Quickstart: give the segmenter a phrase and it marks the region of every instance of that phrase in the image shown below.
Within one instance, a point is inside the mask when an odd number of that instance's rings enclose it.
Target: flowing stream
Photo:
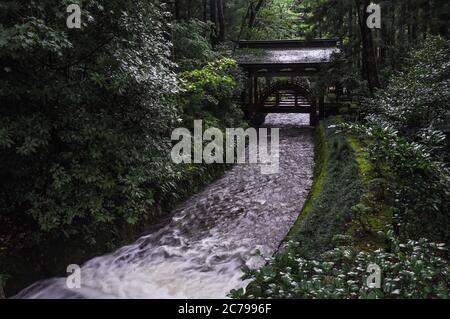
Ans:
[[[308,125],[309,116],[301,114],[269,114],[266,118],[265,127],[280,127],[280,165],[278,174],[263,175],[258,164],[237,164],[222,177],[177,207],[171,214],[169,219],[160,228],[111,254],[88,260],[81,268],[81,288],[69,289],[66,284],[66,278],[55,278],[35,283],[18,294],[16,298],[225,298],[231,289],[244,287],[246,283],[241,280],[243,265],[258,267],[264,264],[264,258],[274,254],[298,216],[312,184],[313,160],[313,130]]]

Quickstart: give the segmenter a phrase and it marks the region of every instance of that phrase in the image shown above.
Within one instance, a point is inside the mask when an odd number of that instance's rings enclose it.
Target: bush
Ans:
[[[208,64],[202,68],[187,72],[183,72],[179,76],[180,85],[183,90],[179,103],[183,108],[184,123],[190,127],[195,119],[203,119],[206,127],[212,126],[221,128],[232,127],[241,127],[246,125],[242,121],[243,115],[241,109],[233,102],[238,98],[243,86],[243,76],[237,64],[233,59],[227,58],[221,58]]]
[[[164,206],[171,206],[178,195],[172,190],[182,176],[179,169],[172,168],[166,158],[171,148],[170,135],[179,117],[171,96],[178,91],[171,55],[165,7],[157,1],[83,1],[82,30],[66,28],[66,6],[74,1],[58,0],[30,1],[2,1],[0,18],[0,174],[0,272],[11,274],[12,280],[37,280],[30,273],[39,272],[48,276],[61,271],[67,258],[81,262],[83,258],[75,250],[99,253],[114,246],[131,233],[162,213]]]
[[[410,240],[404,244],[399,243],[390,233],[391,246],[389,251],[381,249],[369,252],[359,252],[350,247],[339,247],[325,253],[319,259],[313,260],[304,258],[299,252],[298,243],[293,242],[282,252],[273,258],[268,259],[268,265],[257,270],[247,270],[244,279],[253,279],[246,291],[242,289],[231,291],[231,297],[238,298],[329,298],[335,299],[346,298],[356,299],[363,298],[450,298],[450,271],[445,257],[446,249],[444,245],[430,242],[425,239],[414,241]],[[368,267],[371,263],[379,266],[381,270],[381,283],[380,288],[371,288],[367,287]]]
[[[436,241],[450,242],[450,231],[448,227],[450,220],[450,170],[448,165],[449,153],[449,141],[448,116],[450,112],[450,43],[440,38],[430,38],[416,50],[412,52],[402,72],[391,79],[390,84],[386,89],[378,92],[376,97],[367,101],[366,121],[365,125],[350,125],[353,130],[368,140],[368,152],[381,177],[388,181],[388,188],[394,200],[393,205],[396,213],[394,222],[398,233],[405,239],[409,238],[416,239],[423,237]]]
[[[157,199],[157,190],[161,180],[168,178],[165,164],[154,162],[171,146],[166,142],[177,117],[176,110],[170,105],[167,95],[177,91],[176,79],[171,69],[170,46],[165,37],[167,27],[162,6],[144,1],[133,2],[113,1],[91,1],[83,4],[83,30],[66,30],[64,13],[68,1],[47,0],[42,2],[24,1],[17,8],[14,1],[3,4],[0,38],[2,69],[0,96],[1,113],[0,140],[1,154],[0,177],[3,182],[0,194],[1,225],[8,225],[10,229],[2,229],[2,233],[13,232],[18,240],[26,231],[29,245],[40,241],[41,236],[68,237],[82,234],[86,242],[94,243],[99,230],[114,234],[124,225],[133,225],[149,217]]]
[[[398,234],[405,238],[417,239],[423,237],[429,238],[435,241],[443,241],[450,244],[450,231],[448,227],[450,220],[450,171],[446,163],[432,155],[432,148],[420,143],[408,141],[392,128],[378,126],[373,122],[367,126],[361,126],[351,125],[352,129],[371,139],[367,147],[371,160],[377,165],[380,176],[387,181],[387,189],[393,198],[392,205],[394,209],[394,224]]]
[[[174,55],[180,71],[190,71],[201,68],[207,63],[219,58],[218,54],[213,50],[210,42],[211,26],[206,23],[194,19],[187,21],[178,21],[174,23],[173,31]]]
[[[362,110],[368,121],[380,123],[394,127],[400,133],[411,141],[418,141],[421,132],[432,130],[449,130],[450,96],[450,41],[441,38],[431,37],[410,53],[403,66],[403,70],[391,77],[385,89],[378,91],[375,98],[366,100],[366,104]]]

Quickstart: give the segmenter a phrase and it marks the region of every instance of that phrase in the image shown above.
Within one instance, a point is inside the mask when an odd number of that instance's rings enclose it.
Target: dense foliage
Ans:
[[[198,22],[175,25],[172,31],[168,22],[168,7],[158,1],[82,1],[82,29],[68,29],[66,25],[66,7],[75,1],[47,0],[43,1],[7,1],[1,3],[0,24],[0,181],[0,273],[16,274],[30,271],[28,264],[37,265],[33,271],[39,272],[39,263],[44,263],[48,273],[63,270],[52,264],[53,256],[62,264],[66,254],[81,261],[85,255],[74,255],[74,245],[89,254],[95,249],[99,252],[113,247],[120,241],[164,213],[177,202],[215,178],[225,167],[174,165],[168,157],[172,143],[170,139],[172,130],[178,126],[191,126],[191,119],[205,116],[214,123],[228,124],[241,121],[241,113],[234,107],[233,100],[239,89],[240,74],[233,60],[222,59],[214,52],[202,32],[204,25]],[[180,68],[188,71],[177,78],[174,57]],[[177,33],[175,52],[170,40]]]
[[[241,289],[232,291],[231,295],[235,298],[328,298],[336,299],[347,298],[353,299],[392,298],[450,298],[450,271],[445,255],[446,249],[444,245],[432,243],[423,238],[417,241],[411,240],[404,244],[399,243],[390,233],[390,250],[381,249],[369,252],[359,251],[351,247],[342,246],[326,252],[317,260],[305,259],[299,252],[299,243],[291,242],[288,248],[274,257],[268,259],[269,265],[256,270],[247,270],[245,278],[250,278],[254,280],[245,291]],[[373,264],[379,265],[381,272],[380,288],[369,288],[367,284],[368,276],[372,273],[368,267]]]
[[[174,55],[178,66],[178,70],[183,71],[191,71],[195,69],[203,67],[207,63],[212,61],[218,58],[218,53],[213,50],[209,37],[210,35],[210,25],[197,19],[186,21],[175,21],[173,28],[173,33]]]
[[[450,244],[450,231],[448,226],[450,222],[450,170],[448,165],[449,153],[450,75],[450,43],[440,38],[431,38],[410,55],[402,71],[391,79],[387,88],[379,92],[375,98],[367,101],[367,108],[364,112],[366,121],[365,125],[352,125],[354,129],[370,140],[368,147],[371,159],[377,167],[381,177],[386,180],[394,201],[396,213],[396,226],[399,232],[407,238],[416,238],[425,237]]]
[[[424,137],[420,134],[430,130],[450,130],[448,126],[448,118],[450,95],[450,46],[449,41],[439,37],[431,37],[419,45],[417,49],[410,53],[403,62],[403,68],[391,77],[385,89],[378,92],[375,99],[370,99],[362,110],[364,116],[371,122],[383,123],[396,129],[410,141],[419,141]],[[438,154],[442,155],[443,147]]]
[[[84,4],[85,15],[82,30],[68,30],[65,26],[65,1],[47,1],[38,3],[30,1],[17,6],[12,2],[4,3],[2,12],[1,47],[2,72],[1,87],[1,172],[2,186],[0,203],[2,207],[1,225],[8,228],[4,233],[14,232],[16,239],[21,239],[27,231],[34,230],[26,241],[33,245],[44,232],[65,237],[82,233],[86,241],[93,242],[99,229],[111,232],[118,230],[110,225],[134,224],[147,216],[156,199],[155,187],[166,173],[163,164],[155,162],[154,158],[161,156],[169,145],[167,138],[176,118],[176,112],[165,96],[177,91],[175,76],[171,70],[170,47],[165,38],[166,26],[161,8],[155,4],[140,2],[133,4],[127,2],[93,1]]]
[[[180,101],[183,111],[184,121],[189,127],[193,124],[193,120],[199,118],[203,119],[205,127],[217,127],[221,128],[234,127],[241,127],[243,124],[242,120],[243,116],[241,109],[237,107],[234,100],[238,95],[242,87],[242,74],[235,61],[229,58],[223,58],[209,63],[201,69],[186,72],[179,74],[180,84],[183,90]]]

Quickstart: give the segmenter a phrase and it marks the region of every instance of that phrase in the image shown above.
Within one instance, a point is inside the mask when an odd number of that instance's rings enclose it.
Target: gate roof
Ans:
[[[284,67],[317,67],[321,64],[325,64],[330,62],[333,54],[339,52],[339,41],[336,39],[317,39],[308,41],[300,40],[268,40],[246,41],[239,41],[237,47],[234,58],[237,60],[238,64],[244,68],[256,69],[265,68],[273,68],[277,69]]]

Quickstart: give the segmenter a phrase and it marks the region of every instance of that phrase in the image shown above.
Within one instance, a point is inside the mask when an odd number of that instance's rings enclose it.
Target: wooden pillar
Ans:
[[[276,94],[275,107],[278,107],[280,103],[280,95],[279,91],[276,91]]]
[[[295,107],[299,106],[298,105],[298,93],[299,92],[295,91]]]
[[[317,106],[316,97],[314,96],[311,101],[310,112],[310,124],[311,126],[315,126],[317,121]]]
[[[248,78],[248,107],[251,108],[253,107],[253,96],[254,92],[253,85],[253,74],[251,73],[249,73]]]
[[[240,96],[240,98],[241,108],[245,108],[247,91],[247,88],[244,88]]]
[[[258,87],[258,77],[255,75],[253,79],[254,83],[254,105],[256,109],[259,100]]]
[[[250,71],[247,75],[248,76],[247,81],[247,101],[246,110],[245,114],[247,119],[251,121],[253,119],[255,110],[254,108],[253,101],[253,92],[254,94],[253,85],[253,75]]]

